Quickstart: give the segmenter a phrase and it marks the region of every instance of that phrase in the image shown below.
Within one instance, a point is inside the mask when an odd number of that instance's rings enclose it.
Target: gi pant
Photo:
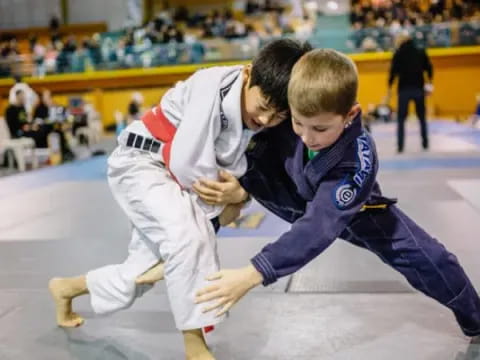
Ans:
[[[353,244],[372,251],[379,256],[381,260],[401,273],[413,287],[439,302],[452,310],[464,334],[468,336],[480,335],[480,300],[475,289],[455,256],[451,253],[440,243],[428,234],[399,209],[394,205],[385,210],[369,210],[359,213],[340,237]]]
[[[170,175],[156,154],[119,145],[108,160],[108,181],[115,198],[132,223],[132,237],[128,250],[128,257],[122,264],[110,265],[91,271],[87,275],[87,286],[91,296],[91,304],[94,311],[99,314],[105,314],[127,308],[149,287],[136,285],[134,280],[160,260],[165,262],[165,279],[170,304],[177,328],[181,330],[196,329],[215,324],[223,319],[214,317],[214,312],[203,314],[201,310],[205,305],[194,305],[195,292],[207,285],[205,277],[219,270],[214,227],[189,192],[183,191]]]

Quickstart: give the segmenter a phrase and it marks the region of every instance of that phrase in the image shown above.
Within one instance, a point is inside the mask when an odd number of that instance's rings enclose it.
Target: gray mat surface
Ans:
[[[408,293],[413,291],[404,278],[386,265],[373,254],[352,245],[338,238],[327,250],[304,268],[293,275],[287,291],[291,292],[339,293]]]

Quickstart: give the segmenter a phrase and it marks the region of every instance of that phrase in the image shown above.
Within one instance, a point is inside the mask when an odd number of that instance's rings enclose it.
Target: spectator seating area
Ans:
[[[408,0],[379,1],[363,0],[352,0],[350,17],[351,31],[348,44],[351,51],[386,51],[391,50],[395,47],[396,39],[401,33],[407,33],[413,37],[418,46],[425,48],[432,47],[468,46],[480,44],[480,6],[477,1],[469,0],[456,0],[449,2],[442,0],[430,1]]]
[[[68,106],[63,106],[56,103],[51,99],[49,91],[44,89],[41,100],[37,101],[32,119],[28,123],[31,130],[18,134],[12,134],[5,118],[0,115],[0,164],[12,168],[16,168],[20,171],[26,171],[28,164],[32,169],[47,164],[52,165],[88,156],[90,152],[91,146],[100,143],[103,128],[99,114],[90,103],[86,103],[80,96],[72,96],[68,98]],[[40,107],[44,107],[44,112],[36,111]],[[45,113],[43,117],[37,117],[37,113]]]
[[[230,9],[218,10],[202,13],[190,11],[184,7],[163,10],[142,27],[110,32],[65,31],[55,30],[50,32],[50,37],[29,35],[28,39],[19,40],[13,34],[3,33],[0,37],[0,77],[7,77],[13,74],[31,75],[40,77],[55,73],[77,73],[99,70],[154,67],[164,65],[183,64],[250,59],[266,41],[279,36],[290,36],[310,41],[316,46],[334,47],[348,52],[391,51],[395,46],[396,39],[401,33],[409,32],[420,47],[443,47],[473,45],[480,45],[480,5],[473,0],[456,0],[451,3],[443,0],[351,0],[350,31],[346,20],[335,26],[335,16],[329,17],[306,11],[304,17],[293,14],[292,9],[271,1],[249,0],[244,15],[234,15]],[[332,42],[336,37],[340,41]]]
[[[32,75],[41,77],[48,74],[145,67],[176,64],[248,59],[252,57],[263,43],[274,37],[287,35],[307,37],[313,28],[314,19],[294,16],[283,7],[271,5],[268,1],[261,6],[254,1],[249,1],[247,14],[241,18],[234,17],[232,11],[227,9],[205,13],[191,13],[184,7],[162,11],[151,21],[140,27],[111,32],[100,32],[89,35],[60,32],[53,32],[48,40],[31,35],[26,46],[11,34],[5,33],[0,37],[0,77],[7,77],[13,74]]]

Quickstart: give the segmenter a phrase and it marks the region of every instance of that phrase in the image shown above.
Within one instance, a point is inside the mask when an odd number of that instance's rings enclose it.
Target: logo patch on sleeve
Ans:
[[[357,193],[357,189],[354,184],[348,183],[343,183],[336,188],[335,193],[335,201],[336,205],[339,209],[343,209],[348,207],[353,201],[355,198]]]
[[[372,150],[370,145],[365,134],[356,139],[357,141],[357,158],[359,166],[357,171],[353,177],[353,180],[357,186],[361,188],[370,176],[373,170],[372,162],[371,160]]]

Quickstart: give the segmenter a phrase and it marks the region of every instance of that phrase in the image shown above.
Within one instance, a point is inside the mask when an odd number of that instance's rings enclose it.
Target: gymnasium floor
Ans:
[[[56,275],[67,276],[79,274],[98,266],[123,261],[129,237],[128,223],[110,194],[106,181],[106,157],[96,157],[64,166],[0,178],[0,360],[44,360],[93,359],[112,360],[183,359],[181,338],[176,330],[169,310],[164,285],[160,284],[128,310],[106,318],[94,318],[86,297],[75,302],[76,310],[87,317],[85,326],[67,331],[55,326],[53,306],[46,287],[49,278]],[[480,359],[480,345],[463,336],[449,310],[411,289],[404,279],[381,263],[374,255],[338,240],[328,250],[298,273],[267,288],[258,288],[234,307],[228,320],[207,337],[218,360],[286,359],[451,360]],[[431,123],[431,151],[421,151],[418,129],[414,122],[408,122],[406,153],[396,156],[393,124],[380,124],[373,128],[381,160],[380,180],[384,193],[399,198],[399,206],[457,255],[476,287],[480,290],[480,131],[450,122],[436,121]],[[258,229],[223,229],[219,235],[220,258],[225,268],[243,266],[256,251],[288,229],[288,225],[268,213]],[[248,212],[262,211],[258,205],[253,205]]]

